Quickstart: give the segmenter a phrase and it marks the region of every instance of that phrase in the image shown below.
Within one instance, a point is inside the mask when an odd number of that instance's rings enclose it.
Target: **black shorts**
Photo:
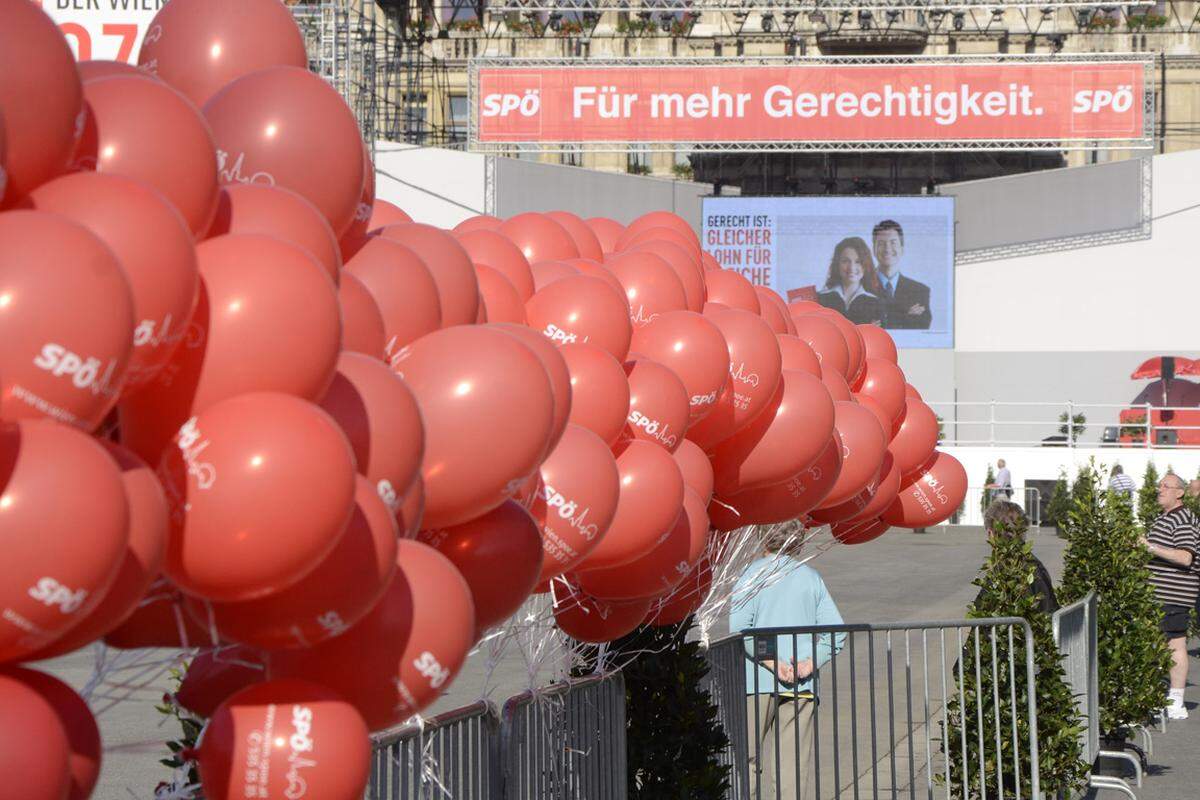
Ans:
[[[1162,604],[1163,618],[1160,625],[1161,629],[1168,639],[1187,636],[1189,626],[1191,609],[1187,606],[1170,604]]]

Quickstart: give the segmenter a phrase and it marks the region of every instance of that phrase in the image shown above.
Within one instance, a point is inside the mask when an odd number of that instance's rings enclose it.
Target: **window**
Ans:
[[[449,143],[458,143],[465,142],[467,138],[469,122],[469,110],[468,99],[466,95],[450,95],[449,118],[446,122],[447,135]]]
[[[571,166],[582,166],[582,146],[577,144],[568,144],[564,146],[564,152],[561,153],[561,164]]]
[[[645,145],[631,145],[630,150],[627,155],[627,172],[635,174],[649,174],[650,170],[650,157],[649,148]]]

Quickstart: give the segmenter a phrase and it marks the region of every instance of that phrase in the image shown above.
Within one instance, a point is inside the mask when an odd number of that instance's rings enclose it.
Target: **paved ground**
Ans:
[[[811,563],[820,571],[847,621],[903,621],[959,619],[978,589],[970,584],[986,554],[986,545],[979,529],[962,528],[936,533],[894,532],[866,545],[834,547]],[[174,731],[152,707],[167,685],[157,676],[168,653],[141,654],[139,662],[126,664],[120,673],[126,682],[140,687],[129,700],[99,710],[106,751],[104,770],[96,799],[151,798],[154,785],[168,773],[155,762],[163,753],[162,740]],[[1195,709],[1200,690],[1189,685],[1188,704],[1195,712],[1191,721],[1173,724],[1166,734],[1155,734],[1153,767],[1137,796],[1154,800],[1195,800],[1200,794],[1195,787],[1200,780],[1200,710]],[[529,666],[510,650],[494,662],[488,679],[487,653],[478,654],[436,711],[477,700],[484,686],[491,687],[490,698],[497,703],[529,684]],[[93,653],[87,650],[47,664],[49,669],[81,689],[92,672]],[[1064,543],[1048,532],[1032,535],[1035,551],[1058,579]],[[1193,682],[1200,682],[1200,660],[1194,657]],[[906,773],[907,766],[902,757],[897,772]],[[871,759],[866,748],[861,753],[864,764]],[[1101,798],[1116,796],[1106,791]]]

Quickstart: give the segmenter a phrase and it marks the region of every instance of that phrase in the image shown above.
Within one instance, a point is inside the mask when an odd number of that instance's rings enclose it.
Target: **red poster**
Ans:
[[[1137,140],[1145,138],[1144,61],[1065,60],[1053,62],[1014,59],[927,63],[916,59],[907,63],[852,62],[775,65],[629,65],[618,62],[602,67],[523,66],[479,67],[476,88],[476,139],[482,143],[522,142],[539,143],[719,142],[780,143]]]

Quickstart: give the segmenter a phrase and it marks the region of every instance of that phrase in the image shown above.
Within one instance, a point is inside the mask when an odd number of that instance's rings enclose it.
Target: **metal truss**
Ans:
[[[765,11],[781,12],[793,10],[802,14],[825,11],[876,9],[942,11],[970,9],[984,10],[1018,8],[1058,9],[1065,8],[1096,9],[1096,0],[880,0],[500,0],[473,2],[469,0],[442,0],[433,5],[437,9],[451,11],[458,9],[468,10],[482,17],[484,13],[501,14],[531,11],[539,12],[654,13],[665,11],[733,12],[738,11],[756,12]],[[1126,6],[1155,6],[1154,0],[1135,0]]]
[[[1154,147],[1155,99],[1152,81],[1143,79],[1142,134],[1137,138],[1032,140],[1018,139],[972,139],[927,141],[893,140],[848,141],[683,141],[633,142],[611,141],[566,142],[522,141],[487,142],[479,140],[478,104],[480,71],[485,69],[524,70],[543,68],[566,68],[695,67],[812,66],[918,65],[930,67],[986,63],[1069,63],[1080,64],[1125,62],[1141,66],[1146,76],[1155,63],[1152,55],[1141,53],[1114,54],[1030,54],[902,56],[830,56],[795,58],[760,56],[729,58],[695,57],[640,59],[590,59],[538,58],[528,59],[476,58],[468,61],[468,90],[470,111],[467,148],[475,152],[510,156],[519,151],[545,153],[585,152],[600,153],[641,152],[645,153],[880,152],[919,152],[940,151],[969,152],[1150,150]]]
[[[1138,225],[1122,229],[1008,244],[956,253],[955,260],[956,265],[980,263],[1035,255],[1053,252],[1060,252],[1150,239],[1152,234],[1153,209],[1152,204],[1153,160],[1149,157],[1141,157],[1141,219]]]

